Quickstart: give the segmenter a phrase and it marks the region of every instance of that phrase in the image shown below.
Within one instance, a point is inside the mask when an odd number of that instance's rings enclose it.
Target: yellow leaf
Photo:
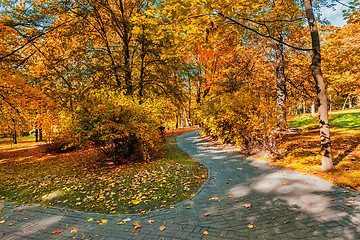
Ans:
[[[75,228],[71,230],[70,229],[70,233],[73,233],[78,231],[79,230]]]
[[[94,219],[93,218],[89,218],[88,221],[89,222],[93,221]]]
[[[137,205],[142,201],[132,200],[132,204]]]
[[[164,226],[160,226],[159,229],[161,231],[165,230],[167,228]]]
[[[256,226],[250,224],[249,223],[248,228],[252,228],[251,229],[255,227]]]
[[[2,224],[6,222],[6,220],[2,220],[1,222],[0,220],[0,224]]]
[[[204,235],[208,235],[208,231],[204,231],[203,234]]]
[[[148,220],[147,222],[150,224],[151,224],[155,221],[153,220]]]

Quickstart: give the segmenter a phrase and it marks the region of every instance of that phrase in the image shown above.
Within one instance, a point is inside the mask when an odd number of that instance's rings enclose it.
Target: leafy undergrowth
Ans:
[[[69,208],[77,210],[113,214],[124,213],[145,212],[171,205],[193,196],[194,192],[203,184],[207,177],[207,170],[178,148],[177,149],[174,137],[169,137],[167,141],[164,156],[153,161],[116,166],[111,164],[100,164],[97,160],[101,156],[91,149],[61,154],[46,154],[43,146],[0,151],[0,196],[2,200],[24,203],[39,203],[45,206],[53,206]],[[173,131],[172,136],[180,134],[180,131]]]
[[[330,115],[332,148],[335,165],[335,170],[327,173],[320,171],[321,164],[320,147],[320,141],[319,130],[315,128],[309,127],[314,117],[302,117],[302,121],[298,121],[298,125],[292,125],[296,127],[302,127],[302,131],[297,133],[289,133],[285,135],[283,141],[280,145],[280,149],[284,152],[284,157],[272,158],[271,162],[283,167],[306,173],[315,175],[321,178],[328,180],[341,187],[349,187],[360,191],[360,110],[358,109],[348,111],[336,112]]]

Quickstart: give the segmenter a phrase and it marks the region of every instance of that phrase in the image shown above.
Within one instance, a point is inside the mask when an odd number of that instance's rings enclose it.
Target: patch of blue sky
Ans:
[[[346,21],[343,16],[343,11],[347,9],[347,7],[338,3],[335,1],[328,1],[330,2],[335,4],[335,5],[331,7],[326,7],[324,5],[321,9],[321,18],[322,20],[327,19],[331,24],[335,26],[340,27],[344,26],[346,23]],[[341,3],[348,5],[350,2],[350,0],[340,0]]]

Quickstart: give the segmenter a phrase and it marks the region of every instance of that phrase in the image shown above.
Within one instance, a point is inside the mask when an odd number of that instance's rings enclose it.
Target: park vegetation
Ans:
[[[332,7],[331,2],[323,0],[272,0],[239,1],[127,0],[29,0],[25,1],[9,0],[0,0],[0,136],[11,139],[15,145],[19,136],[34,134],[37,141],[49,141],[45,148],[46,152],[70,154],[74,151],[97,151],[97,161],[121,166],[125,164],[146,164],[158,160],[164,151],[164,129],[200,124],[205,134],[239,146],[249,152],[255,149],[268,151],[279,159],[284,159],[283,145],[297,139],[288,135],[289,127],[293,127],[292,116],[302,113],[316,114],[317,147],[315,151],[317,166],[326,171],[334,170],[339,163],[337,155],[331,147],[330,128],[328,110],[351,108],[359,104],[360,90],[359,60],[360,54],[360,8],[357,0],[343,6],[347,23],[342,27],[336,27],[319,20],[320,7]]]

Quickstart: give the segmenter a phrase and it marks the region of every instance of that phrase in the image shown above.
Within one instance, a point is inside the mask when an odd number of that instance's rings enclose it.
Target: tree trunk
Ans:
[[[352,107],[352,99],[349,95],[349,109],[353,108]]]
[[[200,81],[198,81],[197,96],[196,102],[200,104],[201,100],[201,86]]]
[[[42,128],[40,128],[39,131],[39,141],[43,141],[43,135]]]
[[[330,129],[328,117],[328,104],[325,89],[325,85],[323,77],[321,70],[321,63],[320,44],[319,35],[312,7],[312,0],[304,0],[304,4],[307,18],[311,34],[311,38],[313,51],[313,56],[311,66],[311,70],[315,83],[317,91],[317,95],[319,104],[319,118],[321,145],[322,168],[325,172],[334,168],[333,162],[333,158],[331,148],[330,133]]]
[[[13,136],[13,144],[17,144],[17,133],[15,128]]]
[[[342,110],[343,112],[345,110],[346,104],[349,98],[349,96],[347,96],[343,105]]]
[[[191,82],[189,77],[189,95],[188,110],[188,122],[189,126],[192,126],[191,119]]]
[[[278,129],[282,129],[286,128],[286,80],[284,70],[284,57],[283,53],[284,49],[284,45],[281,43],[276,43],[275,46],[276,68],[276,74],[277,96],[277,127]],[[278,40],[282,41],[283,37],[280,35]]]
[[[316,111],[315,113],[315,104],[316,103],[312,102],[311,107],[311,115],[315,115]]]
[[[303,105],[303,114],[307,113],[306,112],[306,102],[304,100]]]
[[[301,113],[301,100],[298,104],[297,111],[297,115],[300,115]]]
[[[186,126],[189,126],[189,123],[187,115],[186,109],[184,109],[184,115]]]
[[[179,118],[177,114],[176,116],[176,129],[178,129],[179,125]]]
[[[35,138],[36,138],[35,142],[39,142],[39,132],[37,128],[35,130]]]

